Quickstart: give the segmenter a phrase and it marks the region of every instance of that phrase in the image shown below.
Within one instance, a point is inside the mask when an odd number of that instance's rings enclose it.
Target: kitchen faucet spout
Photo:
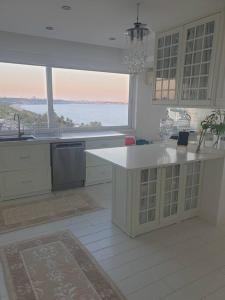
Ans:
[[[15,122],[17,120],[18,135],[18,138],[21,138],[23,134],[23,132],[21,130],[21,118],[19,114],[17,112],[16,114],[15,112],[14,117]]]

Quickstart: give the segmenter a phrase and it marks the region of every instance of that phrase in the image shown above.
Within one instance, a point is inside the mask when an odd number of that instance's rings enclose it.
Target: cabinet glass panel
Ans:
[[[175,100],[176,80],[178,52],[179,42],[179,33],[174,33],[168,34],[158,39],[157,49],[156,68],[155,92],[153,99],[158,101],[163,100],[168,100],[173,101]]]
[[[158,175],[157,168],[154,168],[150,169],[145,169],[141,170],[140,179],[141,177],[140,188],[140,194],[139,213],[139,224],[144,224],[155,221],[156,220],[157,198],[157,185]]]
[[[186,165],[187,169],[185,187],[185,196],[184,211],[188,211],[192,209],[196,209],[198,206],[199,199],[200,183],[200,176],[201,162],[193,162],[195,163],[190,163]]]
[[[179,193],[180,168],[179,164],[174,166],[170,166],[166,168],[165,173],[165,183],[163,201],[163,218],[166,218],[177,214],[178,212],[178,205],[179,197],[178,199]]]
[[[182,84],[181,100],[186,101],[200,101],[208,101],[209,95],[209,88],[208,84],[209,80],[210,65],[212,56],[212,52],[214,37],[214,33],[215,21],[211,21],[204,24],[197,25],[196,27],[192,27],[187,29],[186,40],[186,44],[184,58],[184,64]]]

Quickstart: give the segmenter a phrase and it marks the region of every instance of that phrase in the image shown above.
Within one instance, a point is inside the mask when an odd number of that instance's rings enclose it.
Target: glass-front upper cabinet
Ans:
[[[212,91],[213,75],[215,64],[215,53],[217,46],[218,19],[218,16],[213,16],[202,19],[199,21],[184,26],[184,42],[182,54],[181,65],[182,66],[181,75],[180,104],[188,105],[201,106],[210,105],[212,100]]]
[[[156,38],[154,62],[153,102],[155,104],[176,105],[182,107],[187,106],[196,107],[216,105],[216,97],[217,81],[219,65],[219,59],[220,45],[219,34],[221,34],[221,13],[216,14],[182,26],[171,31],[161,32],[156,34]]]
[[[156,38],[155,59],[155,65],[154,69],[155,71],[154,80],[153,99],[154,103],[162,104],[163,103],[168,104],[175,103],[177,98],[177,88],[178,72],[177,68],[179,59],[181,39],[181,31],[180,29],[158,34]]]

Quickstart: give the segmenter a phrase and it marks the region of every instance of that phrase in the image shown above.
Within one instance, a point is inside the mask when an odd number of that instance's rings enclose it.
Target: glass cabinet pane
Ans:
[[[149,208],[155,208],[156,206],[156,196],[150,196],[149,199]]]
[[[141,182],[144,183],[142,182],[147,182],[148,180],[148,169],[144,170],[142,170],[141,173]]]
[[[172,34],[172,44],[178,44],[179,42],[179,33],[174,33],[176,34]]]
[[[148,217],[147,212],[141,212],[139,216],[139,222],[140,224],[144,224],[147,223]]]
[[[153,169],[151,169],[150,172],[150,180],[156,180],[157,178],[157,169],[155,168]]]
[[[202,53],[200,50],[199,52],[195,52],[193,55],[193,64],[196,64],[201,62],[202,54]]]
[[[142,184],[141,187],[141,197],[147,197],[148,193],[148,184]]]
[[[154,221],[156,216],[155,215],[155,209],[148,211],[148,220],[149,222]]]
[[[140,202],[140,208],[141,212],[142,210],[146,210],[147,208],[147,198],[142,198]]]
[[[196,28],[196,32],[195,35],[196,37],[200,37],[203,36],[204,32],[204,24],[200,25],[199,24]]]
[[[215,23],[216,22],[213,21],[209,22],[206,24],[205,33],[206,34],[210,34],[214,33],[214,29]]]
[[[158,48],[160,48],[164,46],[164,37],[160,38],[158,40]]]
[[[194,38],[195,34],[195,28],[191,28],[187,30],[187,40],[190,40]]]

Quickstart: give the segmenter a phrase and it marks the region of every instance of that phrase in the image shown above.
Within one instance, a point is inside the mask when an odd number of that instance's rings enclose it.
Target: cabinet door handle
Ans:
[[[31,157],[28,155],[24,156],[20,156],[20,159],[29,159]]]

